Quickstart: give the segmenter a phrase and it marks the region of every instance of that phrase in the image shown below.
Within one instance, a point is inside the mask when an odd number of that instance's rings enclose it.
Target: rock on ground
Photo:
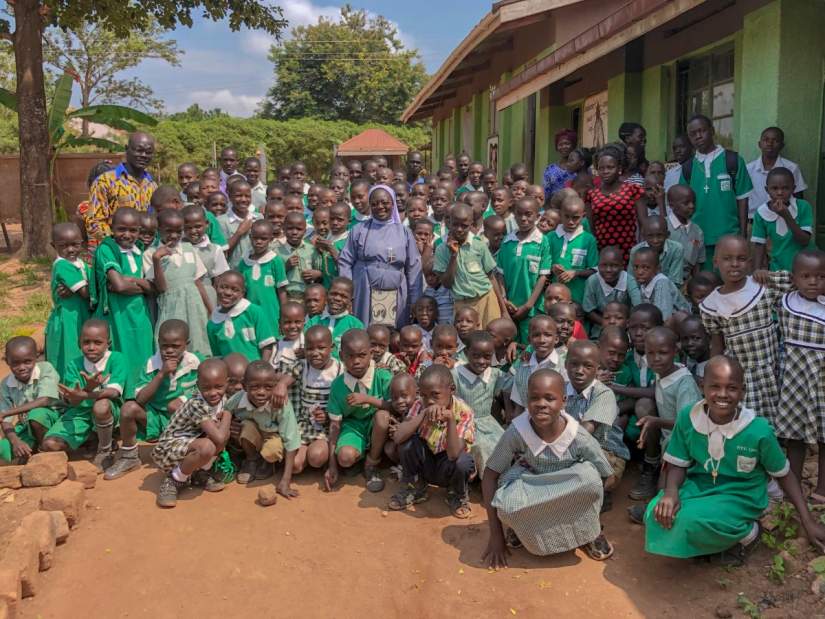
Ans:
[[[22,487],[21,476],[22,465],[15,465],[11,466],[6,466],[0,467],[0,488],[18,489]]]
[[[47,571],[52,566],[54,550],[56,546],[57,530],[57,526],[49,511],[48,512],[42,510],[31,513],[24,517],[19,527],[27,529],[28,533],[36,543],[39,555],[39,571]]]
[[[57,486],[44,490],[40,502],[40,509],[47,511],[61,511],[65,516],[70,527],[73,528],[78,524],[83,515],[85,508],[85,489],[82,483],[78,481],[66,481]]]
[[[95,487],[99,470],[91,462],[84,460],[74,461],[68,463],[68,479],[74,481],[78,481],[82,483],[86,489],[91,489]]]
[[[68,472],[68,458],[65,452],[41,452],[30,457],[28,462],[24,465],[21,471],[22,486],[29,487],[54,486],[66,479]]]

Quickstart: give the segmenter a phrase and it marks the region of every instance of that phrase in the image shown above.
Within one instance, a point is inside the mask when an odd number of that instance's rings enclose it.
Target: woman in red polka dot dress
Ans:
[[[637,242],[637,228],[646,216],[646,210],[642,200],[643,196],[643,189],[637,185],[623,182],[621,178],[625,164],[625,154],[617,145],[608,145],[598,154],[597,165],[597,172],[601,180],[601,186],[587,191],[586,201],[589,206],[589,216],[593,233],[596,238],[599,250],[607,246],[618,246],[623,250],[625,264],[628,263],[630,250]]]

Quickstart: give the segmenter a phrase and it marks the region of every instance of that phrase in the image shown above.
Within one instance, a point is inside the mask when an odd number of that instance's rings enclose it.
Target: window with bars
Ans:
[[[677,63],[677,121],[676,134],[685,133],[687,120],[695,114],[703,114],[712,119],[716,134],[716,142],[727,148],[733,148],[735,95],[734,76],[734,49],[732,44],[717,49],[708,54],[687,59]]]

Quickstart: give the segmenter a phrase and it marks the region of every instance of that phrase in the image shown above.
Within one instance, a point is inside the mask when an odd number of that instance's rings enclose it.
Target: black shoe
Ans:
[[[644,518],[646,510],[646,504],[637,503],[627,508],[628,517],[633,523],[638,524],[644,526]]]
[[[634,488],[630,491],[629,496],[632,500],[648,500],[652,498],[657,494],[658,468],[654,465],[646,463],[643,466],[643,470]]]

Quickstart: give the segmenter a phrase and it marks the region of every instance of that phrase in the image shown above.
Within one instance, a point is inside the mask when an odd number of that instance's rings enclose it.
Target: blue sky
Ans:
[[[272,39],[266,33],[246,31],[232,33],[225,23],[197,20],[191,29],[181,28],[169,34],[184,52],[181,67],[173,67],[157,60],[148,60],[126,75],[136,75],[151,85],[157,96],[165,101],[169,112],[181,111],[194,102],[207,109],[217,107],[239,116],[251,115],[273,80],[273,66],[266,57]],[[429,73],[434,72],[450,52],[490,8],[492,2],[479,0],[418,0],[414,2],[351,1],[351,6],[383,15],[396,24],[406,45],[417,48]],[[312,0],[275,0],[282,8],[291,25],[304,25],[316,22],[320,16],[333,17],[339,14],[340,4],[319,2]]]

